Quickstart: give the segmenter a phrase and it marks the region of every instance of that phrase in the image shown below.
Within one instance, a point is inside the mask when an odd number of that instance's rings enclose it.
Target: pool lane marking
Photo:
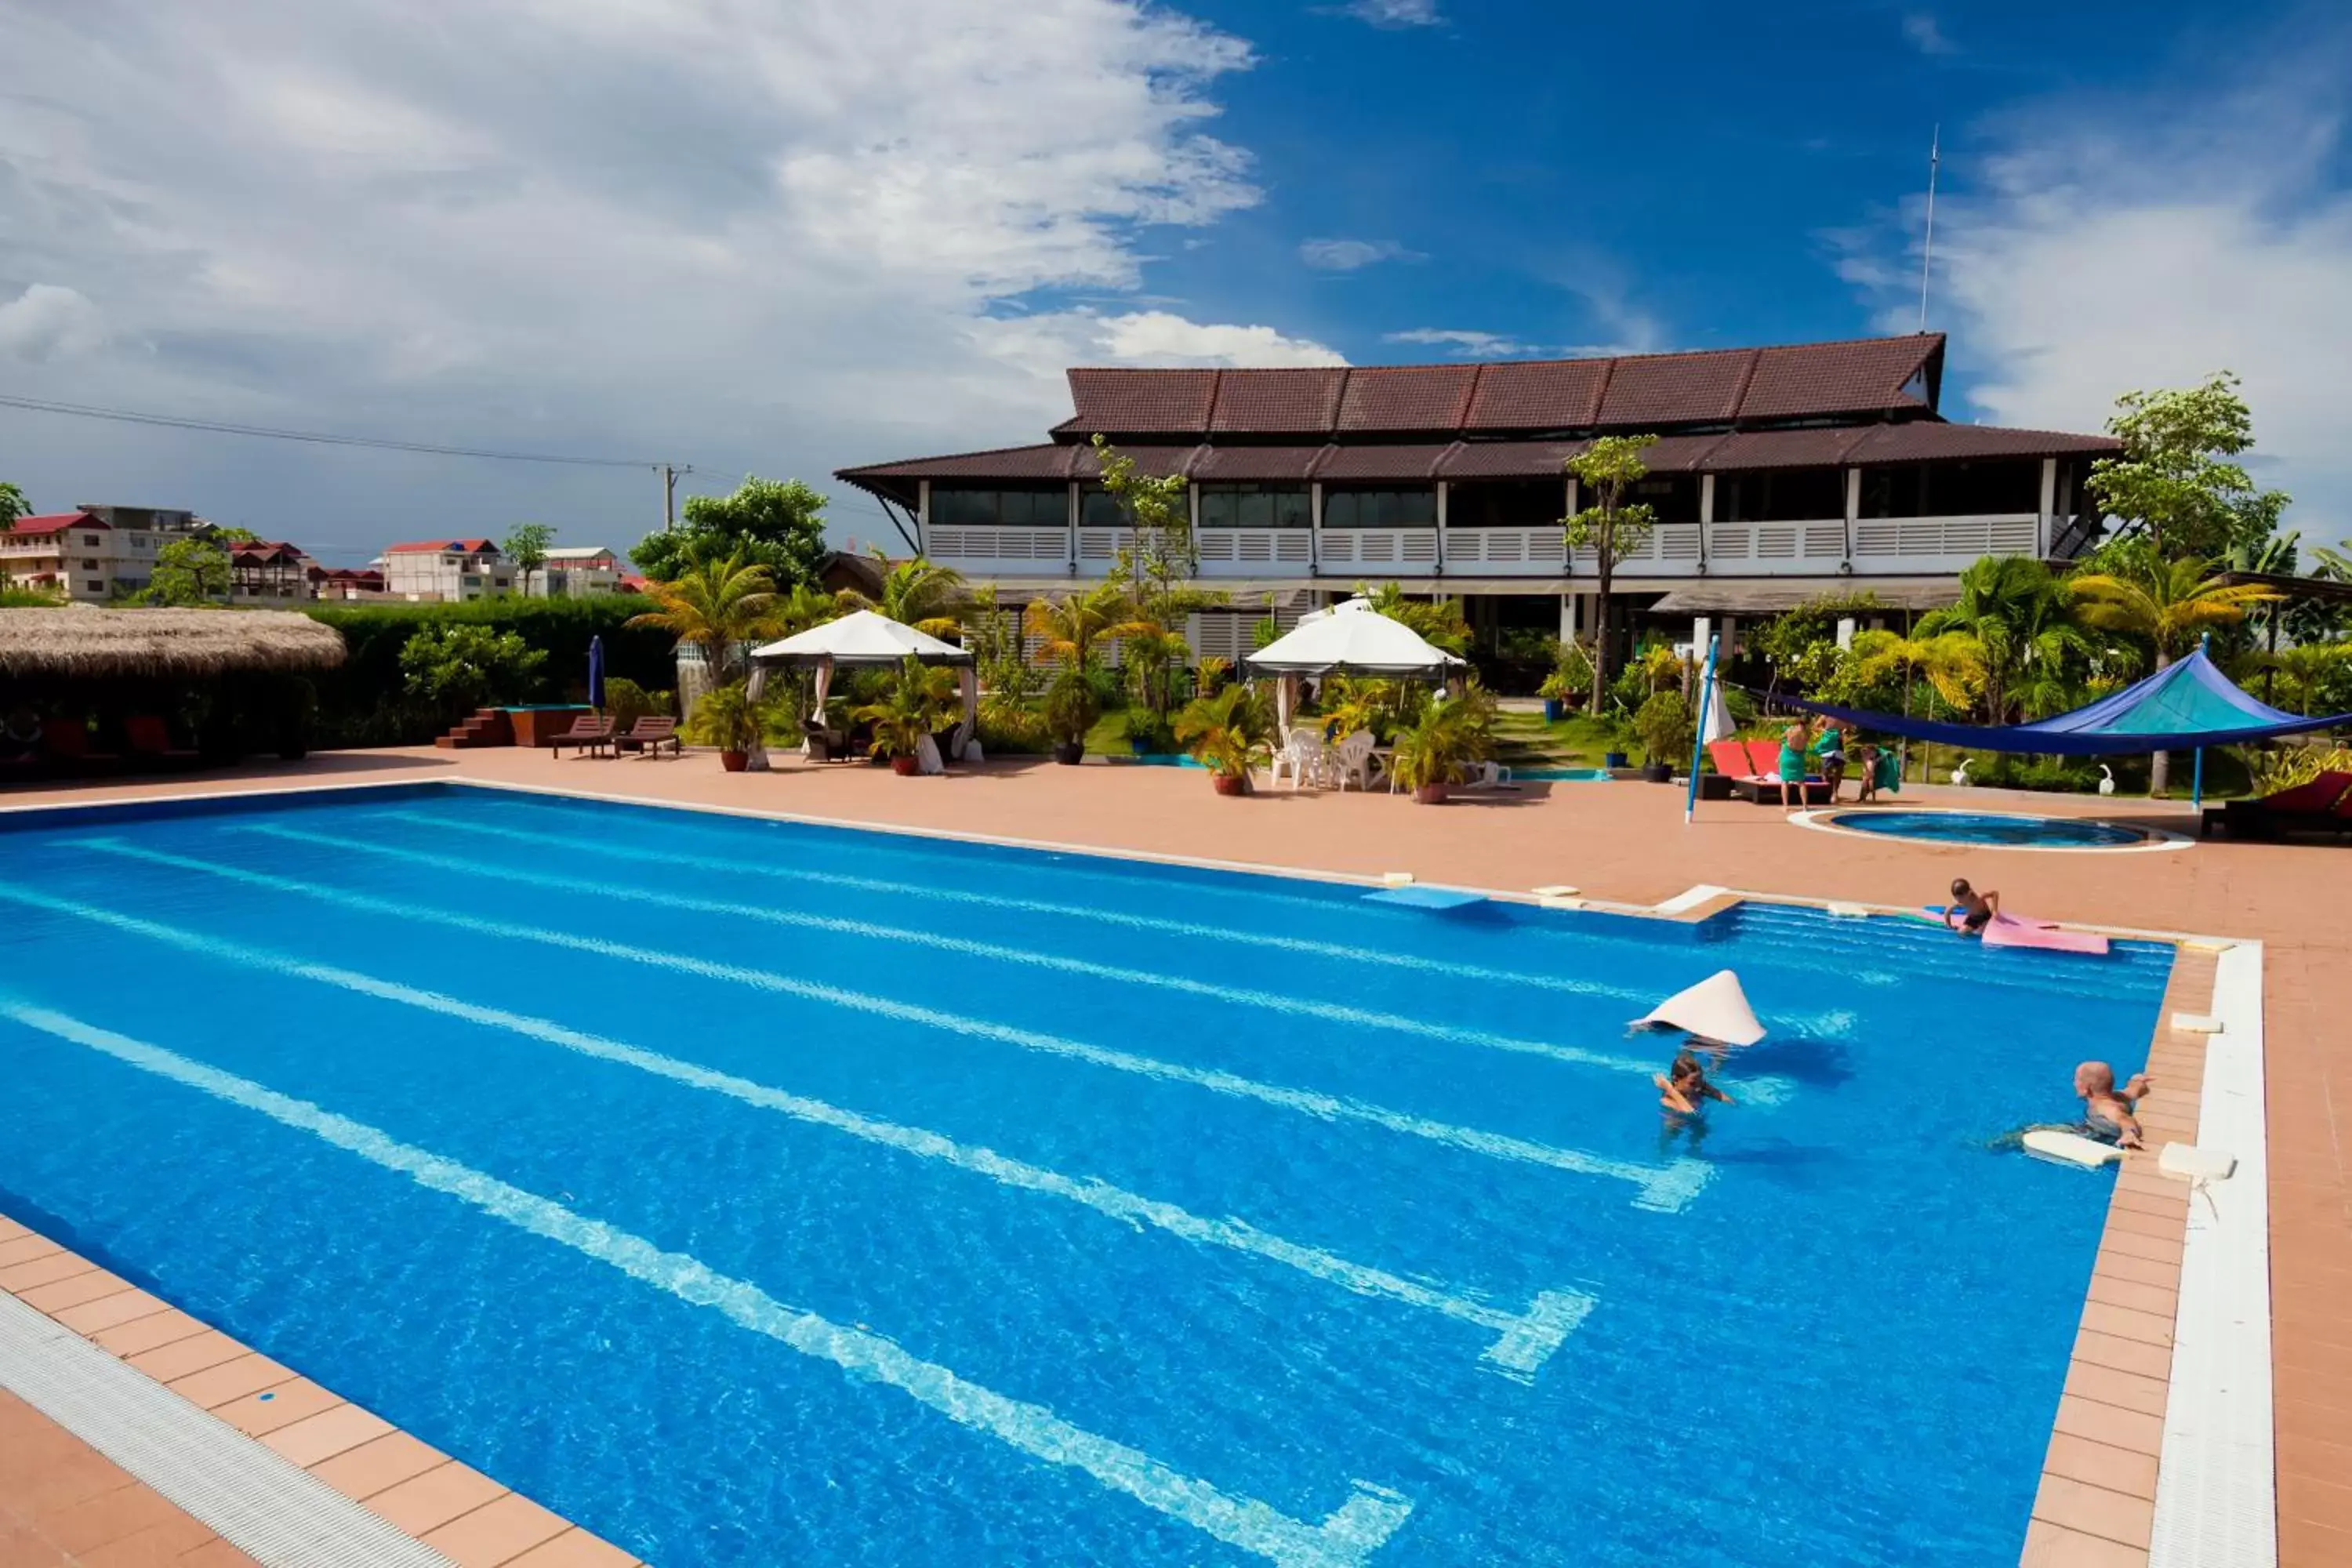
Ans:
[[[141,1070],[249,1110],[470,1205],[517,1228],[567,1247],[694,1306],[715,1310],[733,1323],[839,1369],[857,1381],[885,1384],[968,1428],[991,1436],[1034,1459],[1079,1469],[1105,1487],[1284,1568],[1360,1568],[1411,1515],[1412,1503],[1393,1491],[1357,1480],[1350,1499],[1320,1522],[1310,1524],[1183,1474],[1139,1449],[1078,1427],[1044,1405],[1012,1398],[963,1378],[946,1366],[922,1360],[880,1334],[837,1322],[772,1297],[754,1284],[719,1273],[688,1254],[665,1251],[646,1239],[357,1121],[169,1050],[45,1008],[0,1000],[0,1013],[28,1027],[104,1054]]]
[[[362,894],[101,838],[76,840],[85,847],[409,921],[430,922],[499,939],[533,942],[736,984],[1169,1082],[1181,1083],[1325,1120],[1355,1121],[1491,1157],[1628,1182],[1636,1188],[1634,1207],[1675,1213],[1687,1206],[1712,1177],[1713,1167],[1685,1156],[1662,1166],[1625,1161],[1430,1119],[1349,1098],[1261,1082],[1219,1069],[1197,1068],[807,981],[783,974],[546,929],[495,921]]]
[[[1649,1077],[1657,1071],[1657,1063],[1244,987],[1239,987],[907,928],[745,903],[696,898],[502,866],[495,873],[499,880],[594,897],[633,901],[684,912],[710,914],[899,943],[1209,997],[1219,1001],[1360,1027],[1375,1028]],[[272,825],[244,825],[237,830],[341,852],[354,852],[468,876],[482,875],[482,866],[460,858]]]
[[[1524,1312],[1513,1312],[1263,1231],[1235,1217],[1210,1218],[1092,1177],[1074,1177],[919,1128],[893,1123],[649,1049],[349,969],[1,885],[0,898],[75,916],[251,971],[268,971],[509,1033],[611,1062],[985,1177],[1004,1186],[1067,1200],[1138,1229],[1149,1226],[1185,1240],[1265,1258],[1364,1297],[1401,1302],[1479,1327],[1498,1336],[1481,1357],[1497,1370],[1528,1382],[1596,1305],[1593,1297],[1573,1290],[1541,1291]]]
[[[1066,918],[1369,964],[1447,974],[1454,977],[1650,1005],[1657,999],[1653,992],[1568,976],[1502,969],[1389,951],[1052,901],[800,868],[734,861],[718,857],[649,851],[626,845],[393,809],[371,809],[370,816],[438,830],[448,830],[624,859],[711,870],[739,877],[748,874]],[[1787,1032],[1812,1037],[1842,1037],[1851,1034],[1856,1020],[1848,1013],[1772,1016]],[[1357,912],[1348,904],[1307,900],[1324,911]]]

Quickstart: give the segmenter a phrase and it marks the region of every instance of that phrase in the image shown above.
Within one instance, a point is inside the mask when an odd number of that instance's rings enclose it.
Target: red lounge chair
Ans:
[[[2352,801],[2352,773],[2327,771],[2308,781],[2258,799],[2231,800],[2216,808],[2205,808],[2200,818],[2200,835],[2209,835],[2218,821],[2233,837],[2259,837],[2298,827],[2346,831],[2352,823],[2352,812],[2346,809]]]
[[[80,719],[52,719],[42,721],[42,742],[52,756],[77,766],[110,766],[120,763],[121,758],[115,754],[92,750],[86,723]]]
[[[551,755],[559,755],[566,747],[592,755],[601,754],[613,755],[615,742],[614,721],[612,717],[591,713],[579,716],[568,731],[558,735],[550,742]]]
[[[1743,749],[1748,770],[1733,781],[1733,795],[1761,805],[1829,805],[1825,780],[1811,773],[1793,790],[1785,789],[1779,772],[1780,747],[1777,741],[1753,740],[1743,742],[1717,742],[1720,746]]]
[[[657,756],[666,745],[674,755],[682,755],[682,742],[677,732],[678,723],[674,717],[647,715],[637,718],[628,731],[613,737],[615,750],[637,751],[646,757]]]
[[[124,721],[125,737],[131,751],[137,758],[160,761],[172,764],[191,765],[201,760],[201,753],[196,750],[174,747],[171,742],[169,731],[163,721],[152,715],[131,715]]]

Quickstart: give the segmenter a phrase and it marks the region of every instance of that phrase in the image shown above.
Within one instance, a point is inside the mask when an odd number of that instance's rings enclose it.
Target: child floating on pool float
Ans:
[[[1705,1070],[1691,1048],[1685,1047],[1679,1051],[1666,1074],[1654,1076],[1654,1081],[1661,1091],[1661,1104],[1671,1111],[1685,1115],[1696,1115],[1700,1105],[1710,1100],[1731,1105],[1733,1100],[1707,1079]]]
[[[1944,911],[1944,919],[1948,927],[1958,921],[1957,929],[1964,936],[1981,937],[1986,928],[1999,912],[2000,893],[1996,890],[1979,895],[1965,879],[1956,879],[1949,887],[1953,904]]]
[[[2085,1101],[2085,1135],[2128,1149],[2144,1148],[2143,1131],[2134,1114],[2136,1101],[2148,1092],[2152,1083],[2146,1073],[2136,1074],[2118,1091],[2113,1068],[2104,1061],[2085,1061],[2076,1068],[2074,1078],[2074,1091]]]

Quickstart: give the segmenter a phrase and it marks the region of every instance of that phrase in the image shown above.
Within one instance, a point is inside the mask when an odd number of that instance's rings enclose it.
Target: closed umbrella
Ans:
[[[588,696],[591,706],[601,714],[604,705],[604,653],[601,636],[592,637],[588,657]]]

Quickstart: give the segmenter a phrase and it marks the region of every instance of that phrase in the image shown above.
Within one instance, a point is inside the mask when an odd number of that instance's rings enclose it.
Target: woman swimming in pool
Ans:
[[[1948,926],[1956,924],[1959,933],[1968,936],[1981,937],[1984,930],[1999,912],[2000,895],[1997,890],[1978,894],[1965,879],[1955,879],[1949,889],[1953,903],[1946,909],[1944,919]]]

